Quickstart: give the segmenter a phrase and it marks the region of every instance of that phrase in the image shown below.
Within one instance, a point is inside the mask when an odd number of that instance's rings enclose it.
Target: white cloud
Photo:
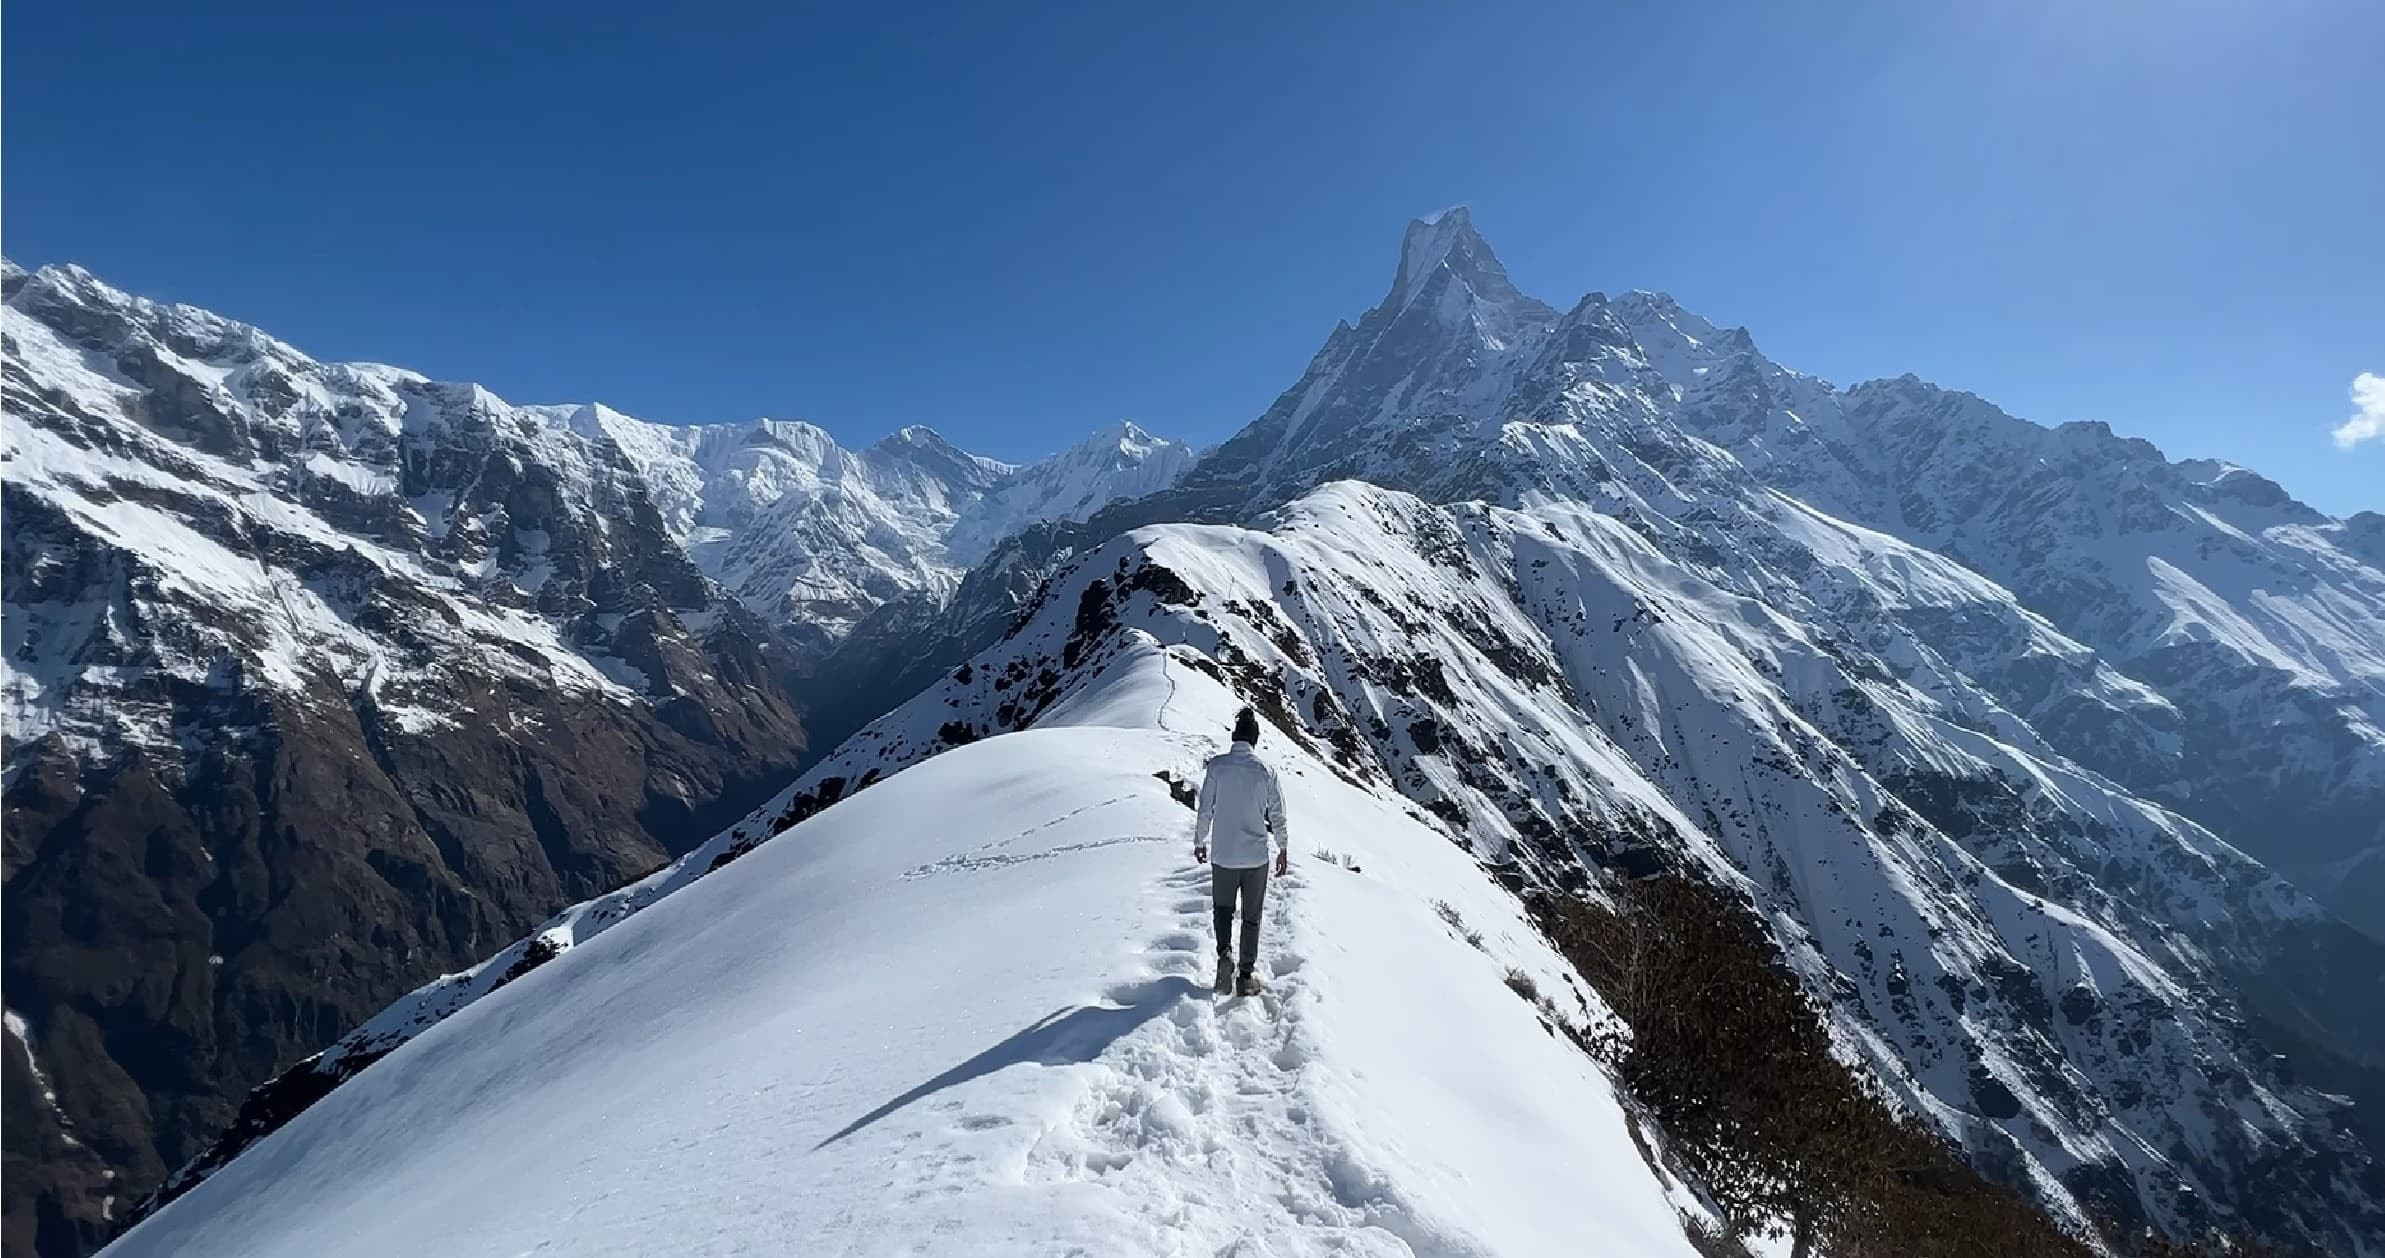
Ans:
[[[2333,432],[2334,443],[2340,448],[2349,449],[2364,441],[2385,437],[2385,378],[2373,373],[2364,372],[2356,376],[2350,388],[2350,396],[2357,409],[2355,414]]]

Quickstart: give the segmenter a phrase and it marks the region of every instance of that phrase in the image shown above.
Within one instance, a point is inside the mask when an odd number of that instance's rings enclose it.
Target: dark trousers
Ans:
[[[1242,869],[1212,865],[1213,911],[1218,951],[1221,957],[1229,955],[1228,944],[1239,898],[1240,904],[1240,971],[1250,973],[1255,963],[1261,916],[1268,878],[1268,869],[1264,866]]]

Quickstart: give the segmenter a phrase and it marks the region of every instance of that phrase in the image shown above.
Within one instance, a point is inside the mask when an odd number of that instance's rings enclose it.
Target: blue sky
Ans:
[[[1523,287],[1562,307],[1589,289],[1664,288],[1717,323],[1746,325],[1774,358],[1841,382],[1911,371],[2045,421],[2100,417],[2171,452],[2243,461],[2332,512],[2385,508],[2385,438],[2337,446],[2357,374],[2385,371],[2385,104],[2377,92],[2385,7],[2370,0],[1991,0],[1962,4],[1163,4],[711,7],[628,4],[210,5],[23,0],[4,9],[5,249],[21,263],[78,260],[120,285],[248,318],[322,357],[379,359],[485,384],[518,401],[598,399],[652,419],[805,416],[854,441],[923,421],[988,454],[1033,456],[1121,416],[1202,442],[1229,434],[1291,383],[1332,326],[1381,297],[1408,217],[1463,201]]]

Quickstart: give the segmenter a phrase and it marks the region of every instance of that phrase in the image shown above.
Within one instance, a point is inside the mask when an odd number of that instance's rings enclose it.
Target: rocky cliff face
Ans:
[[[776,636],[688,561],[631,466],[481,391],[382,368],[317,363],[255,330],[193,310],[138,301],[70,268],[9,274],[6,319],[6,917],[10,1252],[87,1250],[139,1195],[226,1125],[243,1093],[422,980],[468,963],[562,905],[649,870],[792,773],[805,746]]]

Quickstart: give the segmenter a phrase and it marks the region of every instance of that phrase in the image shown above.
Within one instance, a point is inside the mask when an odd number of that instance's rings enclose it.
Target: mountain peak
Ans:
[[[910,450],[957,454],[962,453],[937,430],[922,424],[905,425],[874,443],[873,448],[887,451]]]
[[[1496,302],[1527,300],[1512,284],[1501,262],[1472,224],[1469,209],[1460,204],[1411,221],[1404,234],[1399,268],[1385,306],[1395,312],[1406,307],[1437,273],[1446,268],[1480,298]]]
[[[1644,289],[1634,289],[1614,299],[1612,304],[1635,337],[1680,341],[1727,351],[1752,351],[1753,341],[1742,329],[1723,329],[1684,307],[1669,293]]]
[[[1121,454],[1131,458],[1139,458],[1173,447],[1180,447],[1189,453],[1191,447],[1175,440],[1154,434],[1130,419],[1122,419],[1098,429],[1078,444],[1074,449],[1105,454]]]
[[[1126,442],[1142,442],[1150,439],[1152,434],[1130,419],[1120,419],[1095,431],[1088,440],[1092,442],[1107,443],[1111,441]]]

